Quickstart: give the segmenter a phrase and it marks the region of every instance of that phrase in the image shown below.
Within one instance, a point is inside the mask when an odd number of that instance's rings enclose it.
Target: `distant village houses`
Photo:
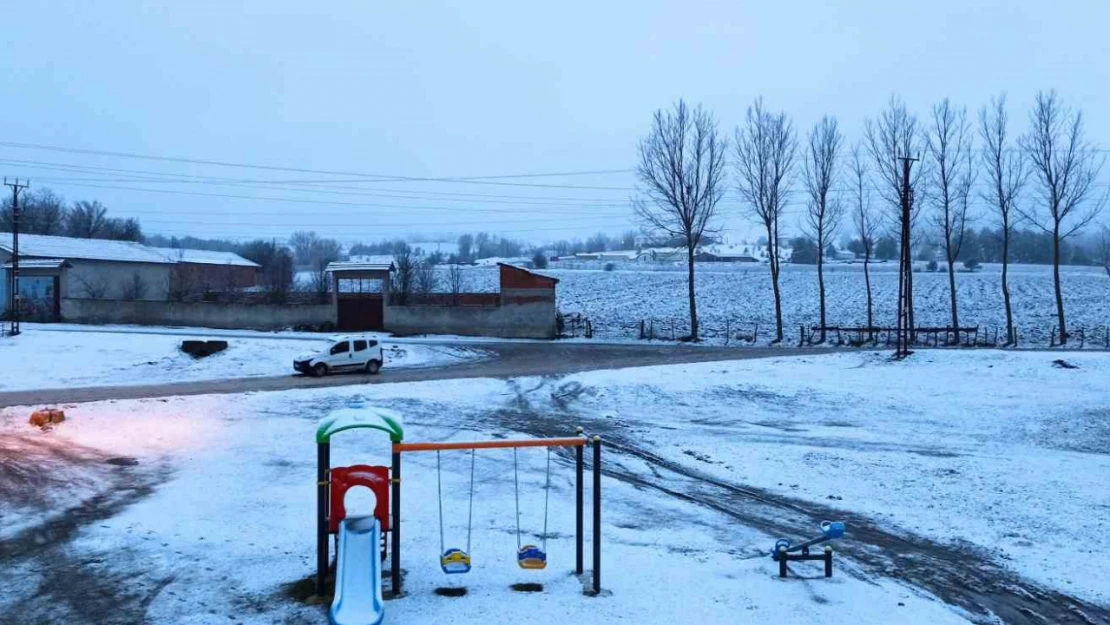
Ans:
[[[259,265],[233,253],[202,250],[149,247],[135,242],[22,234],[19,238],[19,296],[22,302],[20,309],[24,315],[44,320],[56,320],[60,314],[62,302],[68,299],[139,301],[167,301],[181,296],[184,291],[248,289],[257,285]],[[8,312],[10,282],[14,245],[11,233],[0,233],[0,265],[3,275],[0,281],[0,313]]]

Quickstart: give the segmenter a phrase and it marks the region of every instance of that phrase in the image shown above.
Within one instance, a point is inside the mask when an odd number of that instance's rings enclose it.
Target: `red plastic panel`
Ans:
[[[389,531],[389,468],[382,466],[355,465],[348,467],[339,467],[330,469],[330,501],[329,530],[332,534],[338,532],[340,522],[347,517],[343,498],[351,487],[358,486],[368,487],[374,494],[376,499],[374,515],[379,521],[383,532]]]

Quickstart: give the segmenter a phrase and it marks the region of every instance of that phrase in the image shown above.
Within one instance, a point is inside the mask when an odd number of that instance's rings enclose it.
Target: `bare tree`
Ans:
[[[762,98],[758,98],[748,109],[745,126],[736,129],[736,164],[739,194],[749,206],[750,215],[765,228],[776,315],[776,337],[773,344],[783,341],[783,325],[781,295],[779,280],[780,261],[779,256],[779,230],[781,219],[790,191],[791,178],[796,158],[797,142],[792,124],[784,113],[772,114],[764,109]]]
[[[460,302],[460,295],[462,291],[463,277],[461,267],[457,263],[449,266],[447,279],[448,283],[448,287],[451,294],[451,305],[458,306]]]
[[[142,300],[146,293],[146,284],[141,274],[135,270],[129,280],[124,283],[121,289],[121,299],[128,301]]]
[[[893,218],[888,222],[892,227],[894,238],[901,240],[898,234],[906,227],[911,233],[910,247],[912,248],[912,230],[920,213],[920,203],[915,201],[917,191],[928,168],[923,162],[912,170],[908,189],[904,189],[902,158],[916,158],[922,153],[922,140],[916,117],[910,114],[901,100],[892,96],[886,109],[875,119],[868,119],[865,123],[865,144],[875,166],[873,173],[876,191],[884,202]],[[907,287],[908,299],[908,323],[912,337],[915,327],[913,301],[912,273],[909,274]],[[904,190],[910,198],[910,224],[903,223],[902,200]]]
[[[1105,160],[1085,138],[1082,113],[1062,104],[1054,91],[1038,93],[1030,118],[1031,129],[1019,139],[1019,145],[1025,151],[1031,167],[1031,172],[1041,197],[1038,206],[1018,207],[1023,217],[1053,237],[1054,282],[1060,342],[1065,345],[1068,340],[1060,274],[1061,250],[1064,241],[1079,232],[1097,216],[1105,203],[1106,195],[1092,200],[1091,196],[1096,186],[1096,181]]]
[[[816,259],[819,293],[820,323],[820,343],[826,341],[827,309],[823,268],[826,247],[831,244],[844,212],[844,206],[839,197],[833,194],[833,187],[838,175],[840,152],[843,140],[835,117],[825,116],[815,124],[808,136],[808,145],[802,160],[803,166],[804,182],[809,198],[805,227],[807,234],[816,240],[819,252]]]
[[[641,197],[634,202],[634,209],[645,227],[682,240],[686,248],[688,267],[688,293],[690,324],[690,341],[700,340],[695,291],[695,255],[704,235],[711,232],[718,204],[724,192],[724,180],[726,141],[719,137],[717,122],[713,115],[699,106],[692,111],[680,100],[670,111],[656,110],[650,134],[639,143],[638,190]]]
[[[1098,249],[1098,260],[1105,270],[1109,278],[1110,276],[1110,226],[1105,226],[1103,229]]]
[[[92,276],[88,277],[82,273],[77,273],[73,274],[76,281],[81,287],[83,292],[83,296],[88,299],[99,300],[106,299],[109,288],[109,284],[106,278],[98,272],[93,272]]]
[[[414,292],[424,295],[430,294],[436,291],[438,283],[435,266],[431,258],[427,258],[417,264],[414,279]]]
[[[316,299],[322,303],[327,301],[328,294],[331,287],[331,277],[327,271],[328,263],[317,261],[312,264],[312,271],[308,286],[312,293],[316,294]]]
[[[1006,346],[1014,345],[1016,340],[1008,278],[1009,251],[1012,234],[1018,218],[1015,208],[1028,175],[1024,153],[1020,150],[1013,149],[1008,139],[1008,114],[1006,110],[1006,97],[1002,95],[980,111],[980,133],[985,146],[982,157],[991,188],[982,194],[982,199],[994,208],[999,224],[1002,270],[1001,284],[1007,325]]]
[[[296,231],[291,236],[289,240],[289,246],[293,251],[295,264],[300,267],[307,267],[312,265],[313,253],[317,245],[319,238],[317,234],[313,231]]]
[[[78,201],[67,214],[65,228],[67,236],[79,238],[99,238],[107,226],[109,220],[107,216],[107,208],[98,202]]]
[[[881,220],[872,208],[868,179],[869,174],[867,165],[858,143],[852,150],[849,163],[851,191],[854,202],[852,220],[856,234],[859,238],[864,257],[863,265],[865,282],[867,307],[867,328],[874,328],[872,290],[870,281],[869,266]]]
[[[409,296],[413,291],[417,262],[409,245],[404,245],[397,248],[394,253],[394,270],[391,275],[390,290],[395,299],[395,304],[403,306],[407,304]]]
[[[933,205],[932,223],[941,240],[941,246],[945,254],[949,281],[950,301],[950,318],[952,328],[959,328],[958,303],[955,266],[962,250],[968,222],[969,197],[975,173],[972,163],[973,138],[964,109],[956,109],[947,98],[933,107],[931,120],[926,135],[927,149],[932,161],[928,181],[930,185],[929,199]],[[954,330],[957,342],[960,333]]]

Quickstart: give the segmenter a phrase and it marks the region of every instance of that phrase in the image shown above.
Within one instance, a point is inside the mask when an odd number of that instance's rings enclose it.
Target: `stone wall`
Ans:
[[[384,325],[386,330],[399,335],[422,334],[449,334],[471,336],[486,336],[506,338],[524,338],[551,339],[556,337],[556,311],[554,302],[537,302],[496,306],[385,306]]]
[[[61,316],[63,321],[78,323],[99,323],[187,326],[212,328],[272,330],[297,326],[334,326],[336,322],[336,307],[332,304],[305,305],[257,304],[234,304],[195,302],[172,302],[101,300],[66,298],[61,300]]]

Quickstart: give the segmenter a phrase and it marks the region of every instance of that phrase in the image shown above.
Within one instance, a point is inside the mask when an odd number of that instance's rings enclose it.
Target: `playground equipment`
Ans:
[[[437,486],[440,498],[441,569],[448,574],[461,574],[471,570],[470,539],[473,515],[474,475],[474,454],[481,449],[512,449],[514,453],[514,481],[517,485],[518,566],[525,569],[541,569],[546,566],[547,520],[552,448],[566,447],[575,448],[576,470],[576,574],[581,575],[584,569],[584,449],[588,443],[593,446],[593,524],[592,543],[593,571],[591,590],[594,595],[600,593],[601,553],[601,438],[586,439],[578,427],[578,436],[565,438],[435,443],[405,443],[401,415],[391,410],[368,407],[336,411],[320,422],[316,434],[318,465],[317,494],[317,559],[316,596],[326,597],[326,577],[330,561],[329,534],[337,535],[335,590],[328,617],[333,625],[379,625],[385,616],[382,598],[382,564],[389,555],[391,592],[395,598],[402,595],[401,564],[401,462],[403,453],[437,451]],[[439,452],[451,450],[471,450],[470,504],[466,549],[445,548]],[[521,544],[516,452],[520,448],[548,448],[542,546]],[[387,433],[392,445],[392,467],[356,465],[348,467],[330,467],[330,438],[341,432],[354,429],[370,429]],[[373,514],[366,517],[348,517],[344,499],[348,491],[355,486],[367,487],[377,498]]]
[[[520,522],[520,512],[519,475],[517,455],[517,451],[514,447],[513,451],[514,489],[516,509],[516,519],[517,555],[518,565],[523,569],[545,569],[547,562],[547,528],[551,462],[550,461],[550,448],[548,448],[545,476],[544,521],[543,531],[541,535],[542,548],[530,544],[522,545],[522,536]]]
[[[468,514],[466,547],[465,551],[457,548],[447,549],[445,547],[441,467],[440,452],[436,452],[437,487],[439,518],[441,562],[441,567],[445,574],[462,574],[471,571],[471,542],[473,511],[475,450],[471,450],[470,476],[469,487],[469,510]]]
[[[820,526],[822,535],[792,546],[789,539],[782,538],[777,540],[771,554],[772,559],[779,563],[779,577],[786,577],[788,561],[812,561],[823,560],[825,577],[832,577],[833,549],[826,544],[821,554],[811,556],[810,547],[844,536],[846,528],[845,523],[841,521],[823,521]]]

